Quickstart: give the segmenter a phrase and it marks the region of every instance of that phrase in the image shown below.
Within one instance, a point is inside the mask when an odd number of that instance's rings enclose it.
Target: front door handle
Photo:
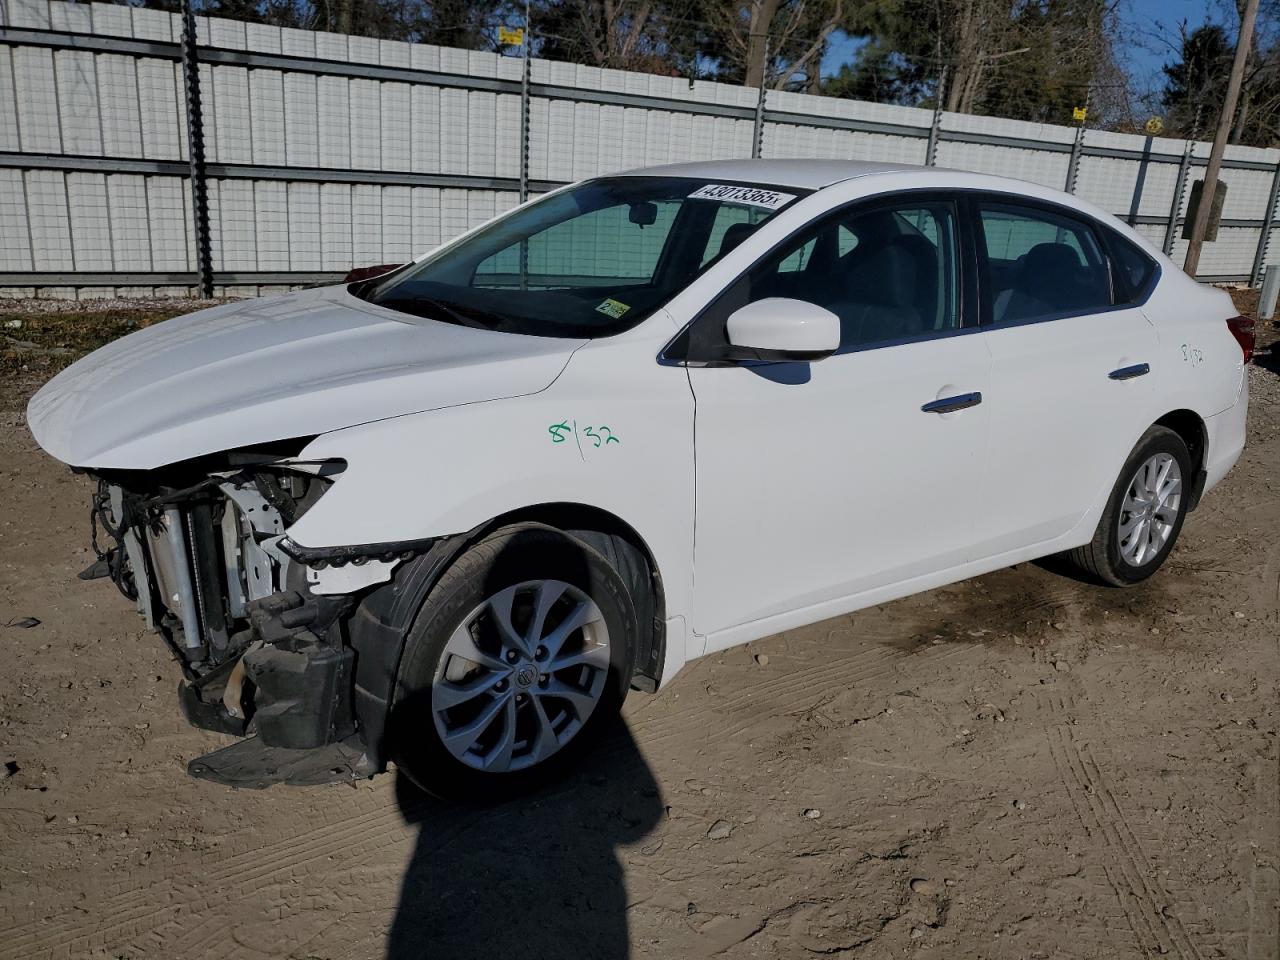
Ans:
[[[924,404],[921,408],[922,412],[941,413],[953,412],[975,406],[982,402],[982,394],[978,392],[974,392],[938,399]]]
[[[1139,363],[1114,370],[1108,374],[1110,379],[1117,380],[1126,380],[1131,379],[1145,375],[1150,372],[1150,367],[1148,363]]]

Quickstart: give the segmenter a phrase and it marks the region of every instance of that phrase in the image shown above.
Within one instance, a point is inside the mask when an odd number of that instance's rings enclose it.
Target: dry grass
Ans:
[[[144,301],[16,301],[0,306],[0,376],[36,376],[46,378],[108,342],[155,323],[213,305],[219,301],[175,299]]]

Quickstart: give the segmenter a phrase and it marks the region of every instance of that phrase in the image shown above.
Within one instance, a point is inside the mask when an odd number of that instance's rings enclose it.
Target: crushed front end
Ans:
[[[178,701],[192,725],[247,738],[190,763],[191,774],[236,785],[261,787],[276,782],[315,783],[369,776],[377,769],[359,735],[353,700],[355,654],[345,630],[362,588],[388,580],[403,554],[342,557],[336,563],[350,569],[324,571],[334,561],[290,556],[286,530],[322,497],[344,466],[341,462],[305,462],[269,449],[226,454],[155,471],[99,471],[92,510],[96,562],[82,577],[110,577],[170,647],[183,672]]]

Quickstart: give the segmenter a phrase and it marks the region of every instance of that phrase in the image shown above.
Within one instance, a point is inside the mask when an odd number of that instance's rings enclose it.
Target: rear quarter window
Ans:
[[[1107,231],[1107,239],[1111,252],[1115,274],[1120,283],[1116,293],[1118,302],[1125,303],[1137,302],[1145,297],[1157,273],[1157,264],[1148,254],[1131,241],[1115,231]]]

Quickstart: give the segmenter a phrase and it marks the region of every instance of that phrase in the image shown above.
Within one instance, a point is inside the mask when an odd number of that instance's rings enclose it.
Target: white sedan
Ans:
[[[233,783],[308,782],[376,773],[391,759],[423,786],[442,794],[496,796],[526,787],[564,766],[617,712],[629,688],[653,691],[696,656],[1034,558],[1063,553],[1093,580],[1120,586],[1150,577],[1171,552],[1187,514],[1242,453],[1253,330],[1224,292],[1199,286],[1122,222],[1072,197],[1023,182],[951,171],[859,162],[728,161],[658,167],[577,183],[517,208],[393,272],[363,282],[214,307],[126,336],[60,373],[30,401],[30,429],[47,452],[98,479],[93,509],[105,549],[86,576],[111,577],[173,648],[185,675],[179,698],[192,723],[246,737],[191,763],[193,774]]]

